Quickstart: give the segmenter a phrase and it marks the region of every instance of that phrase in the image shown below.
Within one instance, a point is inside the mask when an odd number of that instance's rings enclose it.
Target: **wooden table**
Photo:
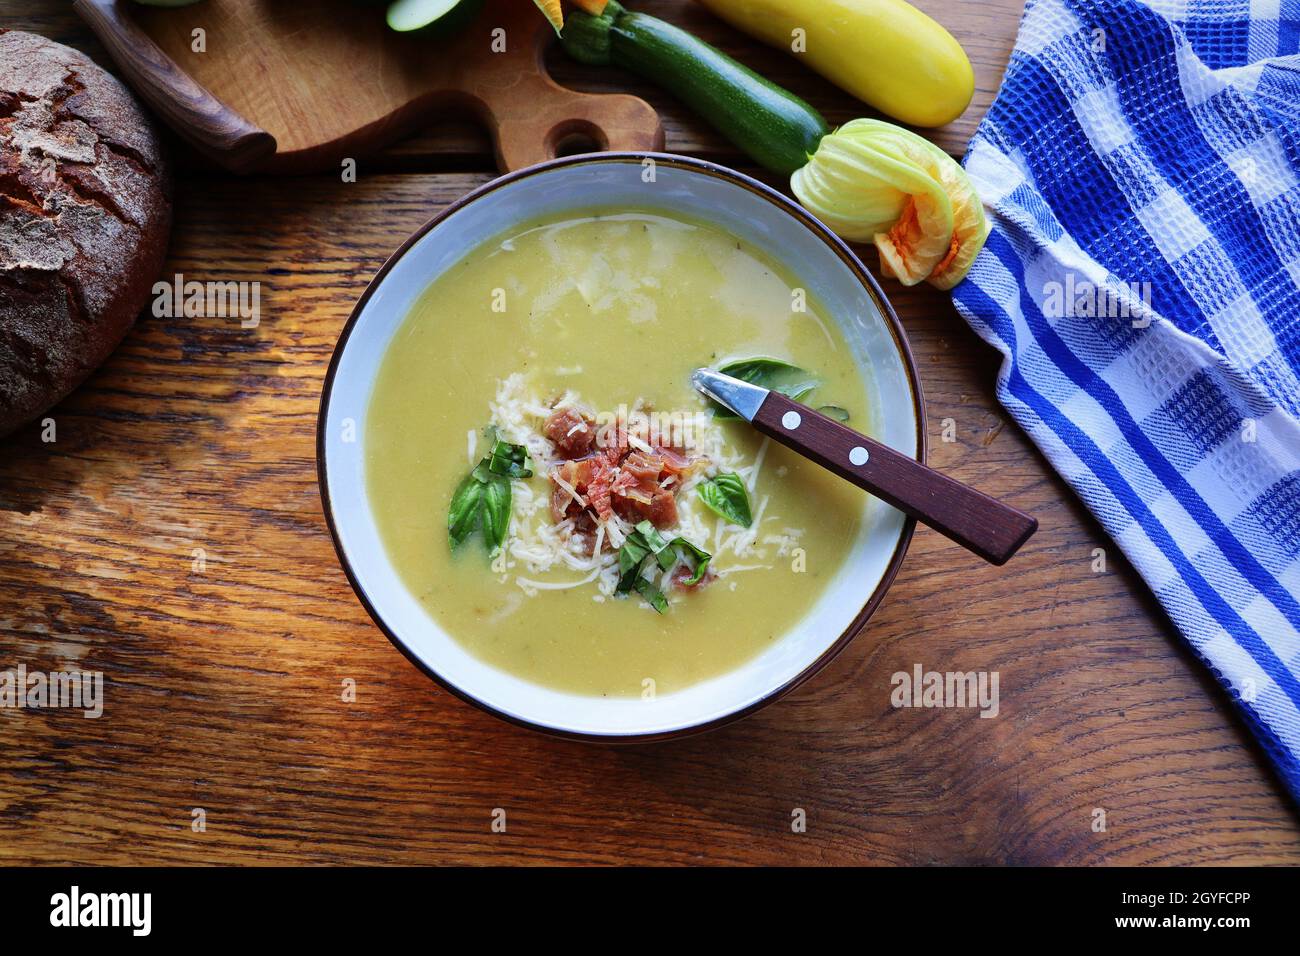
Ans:
[[[617,748],[561,742],[506,725],[447,695],[406,662],[371,623],[343,579],[324,526],[314,467],[315,418],[324,370],[341,325],[373,272],[411,229],[491,174],[487,140],[466,126],[411,140],[360,166],[360,178],[239,179],[199,171],[183,157],[168,275],[262,282],[262,322],[253,330],[223,319],[143,319],[104,369],[57,411],[57,443],[45,444],[34,427],[0,445],[0,668],[101,670],[107,679],[105,716],[91,721],[74,712],[0,710],[0,860],[48,863],[928,863],[1127,864],[1300,863],[1298,818],[1221,690],[1190,655],[1134,571],[994,400],[996,359],[933,289],[890,290],[917,356],[930,409],[931,462],[1038,515],[1042,529],[1007,570],[990,569],[935,534],[920,531],[895,586],[865,633],[805,688],[747,720],[708,735],[663,745]],[[977,66],[977,103],[939,142],[959,153],[991,98],[1015,37],[1017,0],[920,0],[958,35]],[[932,670],[998,670],[1002,713],[989,721],[968,710],[892,709],[890,675],[919,663]],[[667,14],[792,87],[840,122],[860,111],[827,84],[679,2],[645,2],[642,9]],[[627,78],[602,78],[556,59],[562,81],[592,89],[619,84],[647,97],[664,115],[669,149],[744,165],[735,153],[665,96]],[[0,24],[43,33],[108,60],[63,2],[0,0]],[[791,832],[795,808],[806,811],[807,832]],[[956,423],[956,443],[939,440],[945,419]],[[495,809],[506,810],[506,833],[491,830]],[[1105,572],[1093,571],[1095,548],[1107,552]],[[356,702],[342,700],[346,680],[356,681]]]

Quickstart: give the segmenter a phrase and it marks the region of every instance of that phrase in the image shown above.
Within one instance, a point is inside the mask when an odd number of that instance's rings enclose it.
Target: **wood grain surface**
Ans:
[[[977,340],[938,291],[890,289],[915,351],[929,404],[931,463],[1038,516],[1042,527],[1006,569],[991,568],[935,533],[919,530],[899,578],[867,630],[829,667],[793,695],[746,720],[702,737],[624,749],[555,741],[504,724],[440,691],[391,648],[351,594],[324,528],[314,469],[314,419],[328,356],[354,301],[390,250],[439,208],[490,177],[490,160],[468,127],[460,144],[418,141],[360,169],[360,180],[236,178],[190,169],[180,177],[169,275],[262,283],[262,321],[250,330],[234,319],[143,319],[108,364],[55,412],[57,441],[30,427],[0,446],[0,668],[102,670],[106,680],[104,716],[90,721],[74,711],[0,709],[0,860],[12,863],[823,863],[1210,864],[1300,863],[1298,818],[1219,688],[1191,656],[1131,568],[994,401],[997,356]],[[971,710],[893,709],[890,676],[918,665],[935,670],[992,670],[1000,673],[1000,714],[986,721]],[[1014,3],[925,1],[971,50],[985,103],[1015,31]],[[0,0],[0,21],[102,53],[60,2]],[[670,103],[657,97],[672,149],[717,156],[726,152]],[[784,80],[787,66],[691,9],[679,18]],[[790,84],[832,112],[848,107],[811,76]],[[950,147],[970,131],[976,110],[941,141]],[[791,831],[797,810],[805,811],[807,832]],[[495,810],[505,811],[506,832],[492,831]],[[676,16],[674,3],[643,4]]]
[[[156,117],[227,169],[240,172],[248,171],[274,154],[278,143],[272,135],[241,116],[185,71],[145,33],[130,14],[128,8],[137,5],[113,0],[75,0],[73,6],[100,39],[127,80],[153,110]]]
[[[82,0],[77,4],[124,72],[175,131],[223,167],[240,172],[314,172],[335,170],[343,159],[370,154],[419,124],[436,127],[448,116],[475,116],[492,137],[498,168],[504,172],[553,158],[567,137],[578,132],[607,148],[626,150],[662,149],[663,133],[654,110],[636,97],[608,91],[582,92],[562,87],[548,77],[539,51],[555,33],[532,4],[511,0],[487,0],[473,22],[446,37],[398,33],[386,27],[383,7],[350,0],[320,0],[289,5],[271,0],[223,0],[185,8],[147,7],[124,0]],[[246,142],[231,143],[233,131],[246,138],[249,128],[273,139],[274,155],[254,158]],[[216,124],[214,102],[226,115]]]

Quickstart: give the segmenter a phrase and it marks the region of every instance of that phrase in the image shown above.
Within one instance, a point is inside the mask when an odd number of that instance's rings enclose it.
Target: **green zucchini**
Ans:
[[[773,172],[786,176],[803,167],[829,129],[824,119],[813,107],[693,35],[657,18],[631,11],[611,0],[600,17],[573,10],[567,17],[560,39],[566,52],[581,63],[620,66],[660,85],[678,97],[760,165]]]

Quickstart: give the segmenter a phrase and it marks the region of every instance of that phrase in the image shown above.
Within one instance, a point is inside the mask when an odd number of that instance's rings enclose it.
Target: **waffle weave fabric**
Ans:
[[[1300,0],[1029,0],[1000,92],[963,160],[993,222],[988,243],[952,297],[960,314],[1004,356],[997,383],[999,399],[1096,516],[1158,598],[1182,635],[1235,701],[1297,802],[1300,794]]]

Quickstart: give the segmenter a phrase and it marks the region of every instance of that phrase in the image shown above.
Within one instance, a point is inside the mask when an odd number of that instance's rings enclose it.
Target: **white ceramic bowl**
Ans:
[[[903,331],[875,281],[846,246],[804,210],[764,184],[711,163],[663,154],[601,153],[553,160],[492,181],[443,211],[408,239],[373,279],[342,332],[324,386],[318,426],[318,471],[324,509],[342,565],[359,597],[379,627],[410,660],[452,692],[504,718],[553,734],[603,740],[657,739],[713,727],[751,712],[815,674],[859,632],[891,583],[908,546],[914,523],[892,508],[864,496],[864,527],[846,562],[809,615],[767,651],[727,674],[652,700],[588,697],[535,685],[480,661],[447,634],[404,586],[380,540],[364,481],[366,419],[372,388],[387,346],[417,298],[434,279],[479,245],[526,221],[598,207],[657,208],[706,220],[765,251],[799,277],[842,328],[858,363],[864,368],[876,419],[869,431],[885,444],[924,460],[923,397]]]

